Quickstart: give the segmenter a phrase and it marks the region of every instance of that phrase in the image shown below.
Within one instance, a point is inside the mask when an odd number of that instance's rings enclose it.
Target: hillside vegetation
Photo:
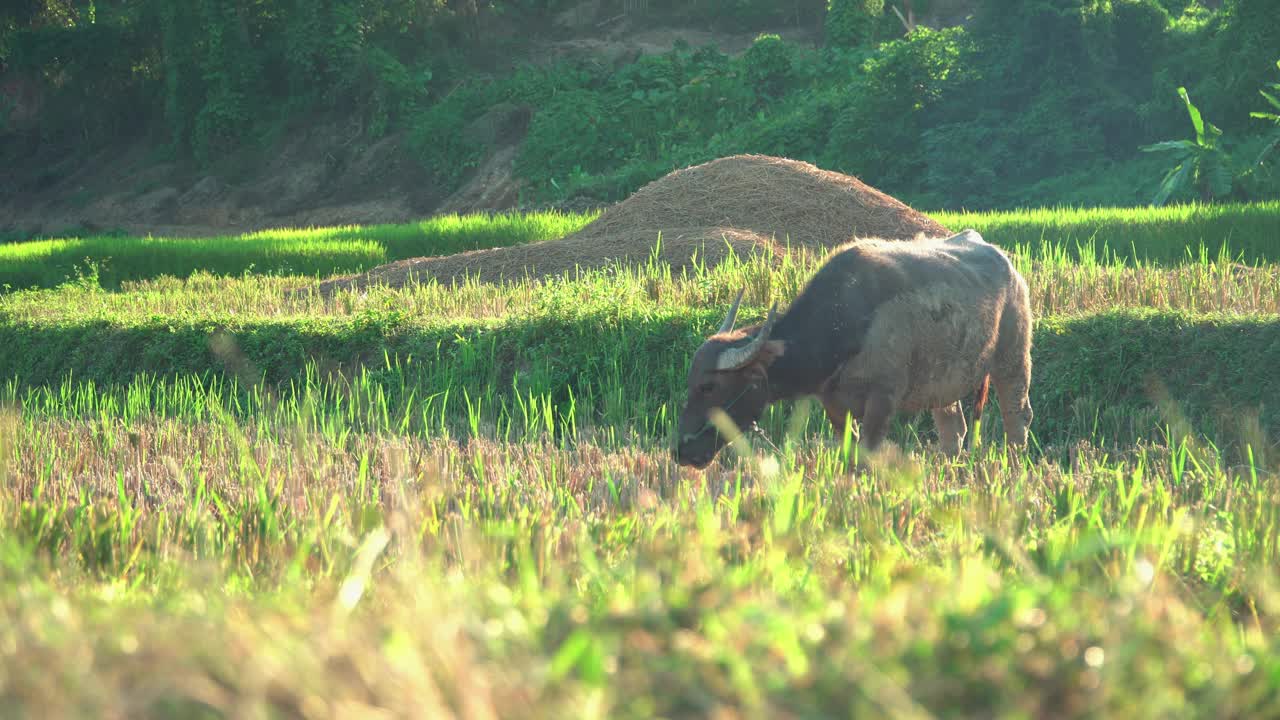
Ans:
[[[1270,0],[1227,0],[1213,10],[1194,0],[976,0],[966,3],[917,0],[915,10],[938,27],[920,25],[907,37],[889,2],[843,0],[787,6],[746,0],[617,6],[601,2],[590,17],[617,20],[632,31],[685,25],[740,30],[824,27],[818,46],[764,34],[742,54],[679,44],[669,52],[611,59],[588,52],[550,55],[556,41],[599,31],[581,7],[558,1],[418,4],[409,2],[285,0],[226,4],[124,0],[84,5],[53,0],[30,0],[0,12],[0,56],[11,91],[0,119],[0,133],[36,143],[6,143],[10,188],[31,193],[68,173],[88,150],[141,135],[189,171],[247,178],[269,156],[265,149],[322,118],[338,119],[354,128],[310,148],[311,155],[344,158],[349,150],[393,136],[420,167],[426,186],[413,191],[437,202],[456,189],[499,147],[516,147],[512,167],[520,189],[508,202],[614,201],[674,168],[744,151],[791,157],[848,173],[922,208],[983,209],[1030,205],[1148,203],[1175,161],[1139,147],[1195,136],[1179,86],[1223,136],[1205,157],[1227,169],[1226,182],[1188,181],[1170,199],[1254,199],[1280,196],[1274,158],[1257,163],[1275,128],[1249,113],[1270,109],[1258,92],[1279,81],[1280,18]]]

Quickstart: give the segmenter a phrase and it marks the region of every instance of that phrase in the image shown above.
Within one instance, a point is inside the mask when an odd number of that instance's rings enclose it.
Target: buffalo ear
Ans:
[[[769,367],[776,359],[784,354],[786,349],[786,343],[782,340],[771,339],[766,342],[761,349],[755,360],[756,363],[765,368]]]

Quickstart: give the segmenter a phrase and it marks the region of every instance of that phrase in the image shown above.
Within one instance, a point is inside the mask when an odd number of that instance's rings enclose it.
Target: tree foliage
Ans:
[[[885,12],[885,0],[828,0],[827,13],[824,25],[827,41],[835,45],[848,47],[862,45],[874,40]]]
[[[536,53],[519,47],[537,32],[549,33],[569,0],[16,0],[0,5],[0,79],[40,89],[41,121],[21,124],[11,96],[0,94],[0,132],[21,132],[50,143],[88,148],[149,132],[182,158],[208,165],[289,124],[327,115],[355,125],[368,139],[404,130],[407,149],[421,161],[442,193],[456,187],[484,158],[492,143],[472,127],[503,107],[519,107],[531,117],[515,166],[535,197],[617,199],[673,168],[741,151],[785,155],[851,173],[916,205],[981,208],[1053,203],[1146,201],[1159,190],[1164,165],[1140,147],[1184,132],[1186,114],[1175,90],[1183,86],[1224,130],[1216,150],[1253,155],[1265,149],[1255,93],[1270,79],[1280,26],[1273,0],[1225,0],[1217,11],[1196,0],[970,0],[971,19],[963,26],[933,29],[925,22],[906,35],[884,0],[805,0],[794,3],[729,0],[627,4],[636,22],[706,23],[722,28],[824,26],[826,44],[808,48],[765,33],[741,55],[685,46],[626,62],[572,61],[523,66]],[[1280,186],[1256,174],[1230,188],[1232,198],[1280,194]],[[602,15],[624,10],[618,0],[603,1]],[[929,2],[914,3],[918,19],[928,15]]]
[[[1271,93],[1264,90],[1258,91],[1275,112],[1261,112],[1255,111],[1250,113],[1250,117],[1272,122],[1274,127],[1270,137],[1257,157],[1256,163],[1261,164],[1276,147],[1280,145],[1280,83],[1270,83]],[[1280,60],[1275,65],[1280,69]]]
[[[347,0],[113,0],[82,3],[66,0],[29,0],[0,15],[0,61],[7,72],[38,78],[54,106],[76,112],[51,113],[39,129],[47,139],[59,139],[71,129],[90,143],[161,125],[175,150],[205,162],[242,143],[252,130],[277,119],[306,112],[335,111],[355,116],[370,135],[379,135],[430,100],[437,78],[466,34],[461,12],[442,2]],[[84,117],[89,127],[69,128],[67,117]]]

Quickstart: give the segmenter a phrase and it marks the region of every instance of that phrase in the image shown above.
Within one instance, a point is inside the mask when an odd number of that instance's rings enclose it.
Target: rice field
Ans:
[[[1076,259],[1112,255],[1124,258],[1164,264],[1178,264],[1207,256],[1226,255],[1253,264],[1259,261],[1273,262],[1280,259],[1280,233],[1276,223],[1280,202],[1268,201],[1259,203],[1206,205],[1190,204],[1159,207],[1103,208],[1048,207],[1009,212],[946,212],[930,213],[936,220],[953,229],[971,227],[1009,247],[1021,245],[1036,248],[1043,244],[1068,249]]]
[[[317,228],[278,228],[239,235],[198,238],[95,236],[0,244],[0,289],[48,288],[87,280],[104,288],[118,289],[126,282],[166,277],[185,278],[202,272],[220,276],[316,276],[360,272],[396,260],[506,246],[562,237],[576,231],[598,217],[598,213],[537,212],[437,216],[417,223]],[[1280,201],[1240,205],[1190,205],[1156,208],[1045,208],[1014,212],[936,212],[929,215],[955,231],[971,227],[1003,246],[1083,261],[1125,259],[1151,264],[1175,265],[1204,256],[1252,264],[1280,260]]]
[[[54,286],[90,277],[95,284],[113,289],[128,281],[165,276],[184,277],[199,271],[225,276],[256,275],[291,275],[312,276],[362,271],[390,261],[430,254],[447,254],[562,237],[591,221],[596,215],[546,212],[529,214],[443,215],[410,224],[270,229],[240,235],[197,238],[94,236],[82,238],[55,238],[0,245],[0,285],[15,289]]]
[[[126,272],[0,295],[0,717],[824,718],[829,717],[1266,717],[1280,700],[1280,472],[1280,275],[1278,237],[1250,225],[1269,207],[1045,216],[1011,217],[942,219],[949,227],[974,227],[1010,250],[1032,289],[1036,321],[1033,445],[1023,454],[1005,450],[997,410],[987,408],[973,450],[954,460],[937,454],[927,417],[899,419],[891,434],[897,450],[867,459],[847,437],[835,437],[810,403],[777,408],[705,473],[676,467],[668,450],[689,357],[741,285],[748,288],[741,319],[759,318],[772,299],[792,297],[819,259],[799,253],[777,267],[753,257],[681,274],[662,267],[607,268],[547,283],[381,288],[323,298],[309,291],[325,272]],[[474,221],[447,248],[536,239]],[[1201,250],[1175,251],[1172,240],[1134,240],[1135,253],[1116,250],[1145,218]],[[427,224],[381,232],[418,247]],[[17,253],[12,268],[36,278],[45,262]],[[1254,234],[1209,234],[1206,216]]]

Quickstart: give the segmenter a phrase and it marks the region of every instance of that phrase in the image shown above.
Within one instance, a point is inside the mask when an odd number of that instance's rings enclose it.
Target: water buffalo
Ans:
[[[681,465],[707,467],[727,441],[710,421],[710,411],[720,407],[740,429],[751,427],[770,403],[806,395],[817,395],[836,431],[843,434],[847,417],[859,420],[859,444],[871,452],[884,440],[893,414],[931,410],[943,450],[952,456],[961,450],[967,427],[960,400],[976,391],[978,412],[985,401],[989,383],[995,386],[1009,444],[1024,445],[1033,414],[1028,396],[1031,368],[1031,310],[1026,282],[999,248],[984,241],[976,231],[966,230],[951,237],[908,241],[859,239],[834,250],[786,311],[778,315],[776,302],[761,325],[733,329],[742,294],[740,290],[720,328],[696,352],[688,375],[688,402],[679,419],[676,458]]]

